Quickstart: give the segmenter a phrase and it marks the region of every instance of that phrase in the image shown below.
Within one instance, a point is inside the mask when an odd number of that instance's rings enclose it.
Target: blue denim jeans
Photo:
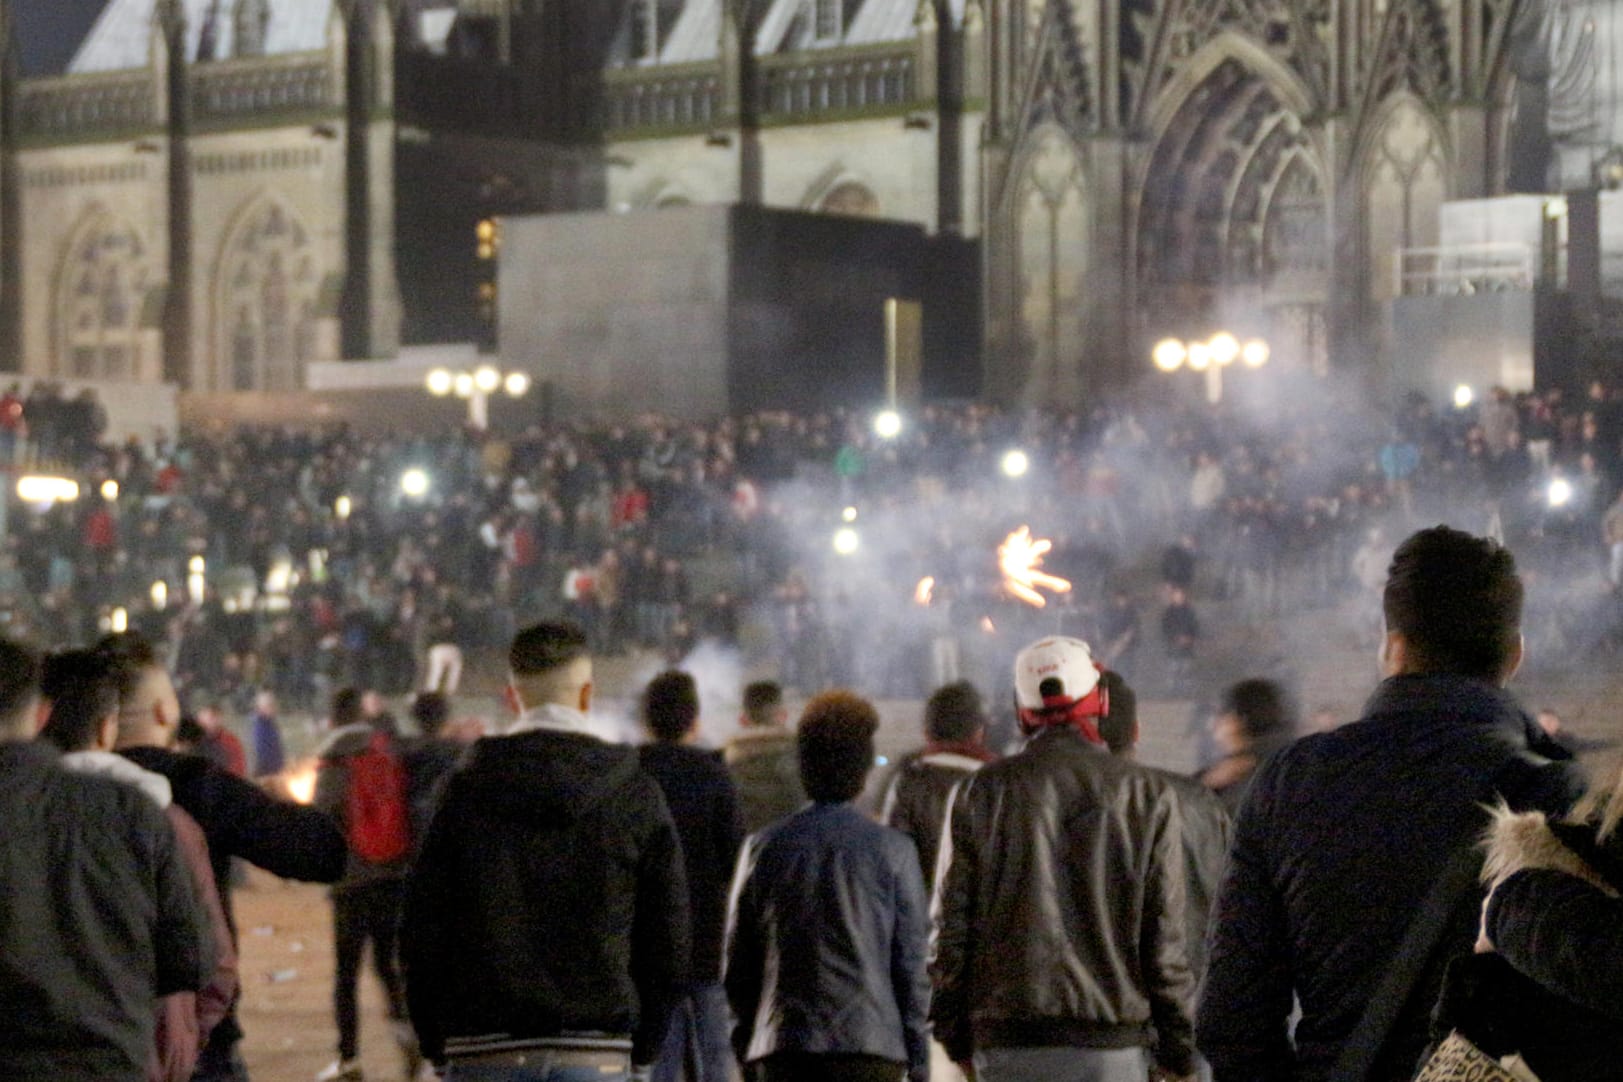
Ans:
[[[685,1077],[688,1082],[730,1082],[733,1058],[729,1040],[731,1019],[724,988],[719,983],[695,985],[679,1001],[672,1015],[670,1027],[652,1071],[651,1082],[680,1082]]]

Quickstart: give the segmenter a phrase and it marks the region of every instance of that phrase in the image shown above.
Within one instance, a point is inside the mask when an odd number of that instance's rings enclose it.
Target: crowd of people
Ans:
[[[491,736],[453,735],[442,693],[416,696],[410,733],[375,694],[347,686],[333,693],[311,806],[285,802],[240,777],[242,749],[201,722],[182,738],[178,699],[163,656],[135,632],[47,655],[0,637],[0,802],[8,826],[0,888],[0,1075],[77,1082],[243,1080],[230,863],[238,858],[283,876],[331,884],[338,1055],[322,1082],[362,1082],[357,982],[368,943],[408,1078],[474,1082],[680,1081],[921,1082],[957,1073],[980,1082],[1530,1079],[1563,1082],[1609,1077],[1623,1053],[1623,772],[1592,788],[1569,749],[1523,711],[1505,687],[1522,663],[1524,584],[1510,550],[1493,540],[1439,525],[1410,535],[1392,554],[1382,592],[1381,678],[1359,721],[1298,739],[1290,703],[1266,680],[1237,683],[1224,699],[1227,757],[1198,778],[1138,764],[1136,689],[1080,639],[1050,633],[1024,645],[1009,667],[1021,739],[995,750],[981,691],[963,680],[936,689],[924,707],[923,744],[875,780],[878,710],[855,690],[821,690],[790,727],[778,683],[748,686],[741,733],[718,751],[697,746],[702,698],[692,674],[668,669],[642,690],[640,747],[603,739],[591,721],[596,675],[592,634],[570,621],[540,621],[513,634],[507,653],[509,721]]]
[[[455,692],[466,666],[493,668],[514,628],[564,615],[584,625],[602,655],[647,648],[677,660],[706,638],[776,660],[786,683],[807,693],[834,683],[917,696],[960,675],[1001,682],[995,660],[1029,633],[1056,629],[1107,645],[1106,660],[1142,679],[1186,683],[1207,633],[1198,610],[1216,599],[1255,623],[1360,599],[1370,635],[1379,621],[1374,598],[1392,541],[1424,521],[1451,520],[1505,540],[1521,553],[1531,589],[1528,629],[1546,657],[1581,662],[1620,643],[1614,592],[1623,572],[1623,402],[1599,383],[1580,396],[1495,391],[1463,410],[1414,398],[1380,411],[1318,383],[1302,394],[1282,382],[1277,398],[1210,407],[1127,394],[1080,412],[1009,413],[986,405],[925,406],[887,440],[855,412],[767,413],[694,424],[649,416],[622,424],[539,423],[510,438],[469,431],[373,437],[345,430],[190,430],[116,445],[52,436],[59,463],[82,483],[79,501],[13,508],[0,561],[0,616],[16,636],[61,644],[126,624],[168,645],[179,682],[246,710],[256,689],[271,689],[294,711],[319,712],[334,688],[354,683],[397,694],[426,686]],[[1081,585],[1036,614],[1004,590],[995,552],[1004,535],[1024,524],[1054,544],[1044,569]],[[28,432],[33,400],[10,396],[3,415]],[[1021,449],[1026,473],[1013,478],[1000,469],[1007,451]],[[843,526],[850,547],[837,554],[829,542]]]

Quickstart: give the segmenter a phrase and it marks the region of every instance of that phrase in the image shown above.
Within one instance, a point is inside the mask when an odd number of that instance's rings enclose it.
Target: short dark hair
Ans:
[[[777,682],[767,680],[751,682],[745,688],[743,694],[743,711],[753,725],[771,725],[773,713],[783,704],[783,689]]]
[[[1097,719],[1097,728],[1108,749],[1112,754],[1121,755],[1133,749],[1138,719],[1136,694],[1122,677],[1114,671],[1106,671],[1101,674],[1100,681],[1108,698],[1108,711]]]
[[[106,654],[92,650],[71,650],[49,655],[43,664],[40,684],[42,696],[51,702],[48,720],[38,735],[64,752],[74,752],[88,749],[94,744],[100,724],[119,709],[119,673],[116,662]]]
[[[986,723],[981,694],[970,681],[959,681],[939,687],[926,702],[924,724],[928,739],[939,742],[960,742],[972,739]]]
[[[1504,674],[1518,647],[1524,592],[1512,554],[1492,539],[1481,538],[1441,525],[1412,534],[1397,548],[1390,566],[1383,602],[1386,627],[1404,636],[1411,670],[1418,672],[1442,672],[1497,682]]]
[[[93,649],[111,663],[119,699],[125,702],[132,701],[139,695],[142,682],[149,670],[162,666],[162,661],[152,643],[139,632],[127,631],[106,634],[97,641]]]
[[[817,802],[843,802],[853,799],[861,792],[874,761],[874,737],[879,725],[878,713],[869,702],[849,690],[823,692],[808,703],[798,725],[797,741],[800,778],[807,795]]]
[[[362,693],[354,687],[343,687],[334,692],[330,701],[330,724],[335,728],[360,723],[365,720],[362,709]]]
[[[435,736],[443,729],[450,716],[450,702],[445,694],[434,691],[425,691],[418,694],[413,700],[411,707],[411,715],[422,735]]]
[[[41,665],[38,653],[10,638],[0,637],[0,728],[15,728],[36,701],[41,681]]]
[[[589,646],[586,634],[578,625],[567,622],[542,622],[519,631],[512,641],[509,653],[509,662],[512,673],[518,677],[539,675],[560,669],[589,654]]]
[[[683,739],[697,722],[700,711],[698,690],[692,675],[678,670],[669,670],[654,677],[645,688],[642,698],[642,717],[647,727],[660,742],[677,742]]]
[[[1255,739],[1290,731],[1294,726],[1288,696],[1277,682],[1259,678],[1241,680],[1227,689],[1222,698],[1220,713],[1233,715],[1238,719],[1242,733],[1248,738]]]

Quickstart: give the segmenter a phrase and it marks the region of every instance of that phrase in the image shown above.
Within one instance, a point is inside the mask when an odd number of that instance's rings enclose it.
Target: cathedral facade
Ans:
[[[0,87],[0,363],[27,376],[159,380],[205,391],[297,388],[309,362],[393,356],[402,343],[477,339],[490,319],[503,213],[627,213],[676,205],[742,203],[905,221],[980,242],[986,393],[1011,402],[1072,402],[1145,371],[1155,339],[1227,328],[1268,336],[1282,365],[1382,365],[1381,307],[1398,289],[1397,253],[1435,244],[1442,201],[1499,194],[1511,181],[1518,75],[1514,54],[1529,0],[108,0],[87,15],[69,50],[41,40],[30,10],[59,0],[0,0],[6,64]]]

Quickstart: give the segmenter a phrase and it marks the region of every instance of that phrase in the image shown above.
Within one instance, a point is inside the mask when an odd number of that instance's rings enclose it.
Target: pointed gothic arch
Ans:
[[[1013,169],[1014,270],[1018,301],[1015,314],[1017,355],[1023,360],[1023,372],[1011,373],[1020,389],[1020,399],[1025,405],[1075,404],[1085,391],[1084,352],[1086,311],[1085,284],[1088,267],[1088,213],[1085,162],[1073,135],[1051,120],[1032,129],[1023,143]]]
[[[250,199],[235,217],[222,242],[213,282],[214,351],[208,385],[222,390],[293,390],[303,386],[304,365],[316,358],[318,299],[322,277],[309,231],[295,211],[279,198],[263,193]]]
[[[1389,97],[1370,118],[1359,151],[1359,194],[1362,204],[1364,262],[1369,272],[1367,295],[1376,304],[1393,299],[1399,292],[1396,262],[1402,249],[1436,245],[1442,203],[1448,198],[1450,148],[1446,133],[1424,101],[1404,90]]]
[[[141,327],[152,270],[146,247],[137,230],[99,203],[87,209],[72,232],[58,268],[53,289],[54,332],[52,370],[56,375],[82,379],[138,380],[142,374]]]
[[[1305,84],[1266,50],[1242,35],[1226,32],[1198,51],[1178,72],[1149,113],[1154,140],[1137,176],[1136,217],[1132,224],[1140,312],[1182,312],[1201,322],[1228,321],[1236,310],[1283,325],[1279,356],[1320,368],[1325,362],[1325,305],[1329,290],[1331,225],[1328,210],[1329,181],[1322,152],[1302,119],[1313,98]],[[1145,326],[1153,334],[1181,328]]]

